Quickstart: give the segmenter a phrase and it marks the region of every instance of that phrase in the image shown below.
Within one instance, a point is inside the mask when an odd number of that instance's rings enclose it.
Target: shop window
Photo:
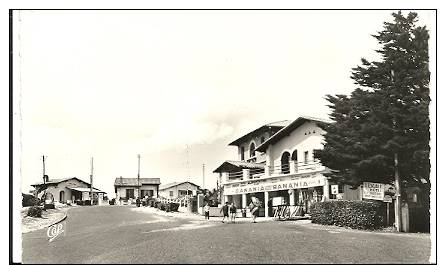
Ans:
[[[255,155],[255,144],[253,143],[251,143],[250,148],[250,157],[254,157]]]

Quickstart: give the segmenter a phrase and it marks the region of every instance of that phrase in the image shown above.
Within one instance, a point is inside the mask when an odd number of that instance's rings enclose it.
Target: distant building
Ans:
[[[176,182],[170,183],[163,185],[160,186],[160,196],[169,199],[180,198],[185,196],[186,195],[192,195],[194,190],[197,191],[200,187],[197,185],[193,183],[188,181],[183,181],[185,182]]]
[[[46,175],[45,183],[41,182],[30,185],[35,188],[34,194],[39,198],[43,195],[44,191],[53,195],[55,201],[62,203],[73,203],[82,204],[90,200],[90,184],[80,179],[75,177],[58,179],[50,179]],[[100,190],[93,187],[93,204],[103,204],[104,196],[106,193]]]
[[[138,178],[124,178],[120,177],[116,178],[114,183],[116,198],[117,200],[122,199],[128,200],[130,199],[143,198],[147,195],[150,197],[158,197],[159,190],[160,180],[159,178],[140,178],[138,184]]]

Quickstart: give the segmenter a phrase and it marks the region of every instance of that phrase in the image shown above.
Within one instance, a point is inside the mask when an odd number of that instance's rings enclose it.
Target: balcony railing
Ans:
[[[241,181],[252,179],[257,179],[272,176],[285,175],[292,174],[305,173],[309,173],[322,170],[325,168],[318,160],[315,160],[310,162],[303,162],[291,161],[286,164],[277,165],[273,166],[265,166],[265,168],[249,169],[242,171],[227,173],[226,183]],[[267,170],[267,172],[264,171]]]

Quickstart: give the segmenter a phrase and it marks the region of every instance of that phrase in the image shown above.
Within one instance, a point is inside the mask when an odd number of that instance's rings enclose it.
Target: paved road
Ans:
[[[163,216],[135,211],[129,206],[94,206],[69,209],[66,228],[66,235],[57,238],[52,242],[48,242],[45,229],[23,234],[23,263],[406,263],[428,263],[430,254],[430,236],[425,234],[393,234],[364,232],[341,229],[325,229],[320,226],[298,222],[266,222],[253,224],[248,222],[230,224],[213,221],[209,222]]]

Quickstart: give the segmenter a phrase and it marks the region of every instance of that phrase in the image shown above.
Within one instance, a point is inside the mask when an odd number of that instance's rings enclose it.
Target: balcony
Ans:
[[[262,179],[281,176],[288,176],[300,174],[311,173],[323,171],[326,169],[319,161],[316,160],[311,162],[304,162],[290,161],[289,164],[272,166],[267,166],[263,169],[244,169],[238,172],[224,173],[222,178],[223,184],[232,183],[236,183],[243,182],[256,179]]]

